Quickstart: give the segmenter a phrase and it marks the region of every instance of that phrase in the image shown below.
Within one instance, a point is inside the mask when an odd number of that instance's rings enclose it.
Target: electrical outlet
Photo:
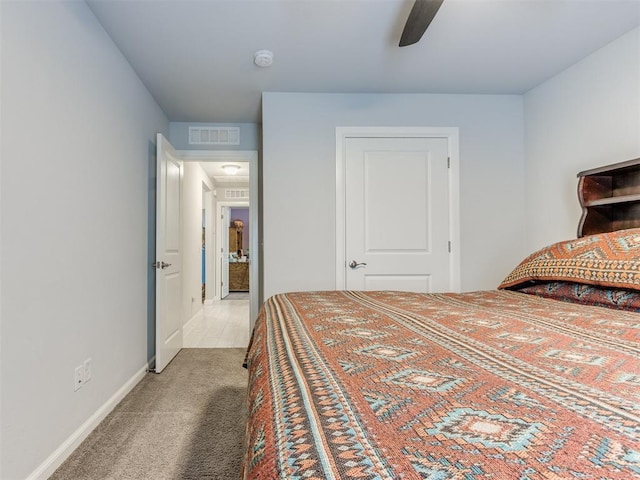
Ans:
[[[83,365],[82,365],[75,367],[74,374],[74,391],[76,391],[82,387],[84,383],[84,369]]]
[[[91,380],[92,376],[92,369],[91,358],[87,358],[83,363],[83,368],[84,382],[85,384]]]

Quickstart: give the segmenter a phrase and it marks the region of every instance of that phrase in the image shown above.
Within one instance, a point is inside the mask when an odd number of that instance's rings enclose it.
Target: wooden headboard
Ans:
[[[588,170],[578,173],[578,195],[582,211],[577,233],[578,237],[587,235],[624,229],[640,227],[640,158]]]

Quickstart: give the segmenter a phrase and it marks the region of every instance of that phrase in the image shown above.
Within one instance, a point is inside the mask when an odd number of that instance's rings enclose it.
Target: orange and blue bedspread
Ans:
[[[640,317],[638,313],[563,302],[515,292],[498,290],[460,294],[419,294],[403,292],[313,292],[276,295],[265,303],[255,328],[247,358],[249,370],[249,418],[245,440],[244,479],[252,479],[540,479],[640,479]]]

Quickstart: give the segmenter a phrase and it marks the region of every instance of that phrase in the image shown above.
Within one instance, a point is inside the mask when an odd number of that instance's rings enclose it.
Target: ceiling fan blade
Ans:
[[[417,43],[421,38],[438,11],[444,0],[415,0],[415,1],[404,28],[399,44],[400,47],[411,45]]]

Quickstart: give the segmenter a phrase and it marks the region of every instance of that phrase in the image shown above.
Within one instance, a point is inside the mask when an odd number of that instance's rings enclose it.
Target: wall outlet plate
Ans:
[[[82,387],[84,383],[84,369],[83,365],[82,365],[75,367],[74,374],[74,391],[76,391]]]

